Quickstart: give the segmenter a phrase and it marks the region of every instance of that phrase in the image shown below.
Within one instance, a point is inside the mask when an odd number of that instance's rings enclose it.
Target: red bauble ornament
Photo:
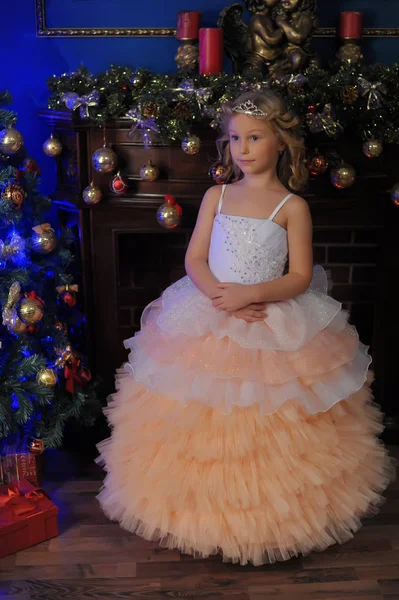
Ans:
[[[318,153],[316,150],[313,156],[310,157],[307,163],[308,172],[312,175],[319,175],[325,173],[328,167],[328,163],[326,159],[323,155]]]
[[[89,383],[92,377],[90,370],[87,367],[83,366],[79,369],[78,376],[82,384],[84,384]]]
[[[128,183],[126,179],[121,176],[119,172],[118,172],[112,180],[111,178],[110,185],[110,190],[117,194],[123,194],[127,191],[128,187]]]
[[[179,216],[182,216],[182,209],[180,205],[177,202],[175,197],[171,195],[165,195],[165,200],[169,205],[174,206]]]
[[[2,199],[12,203],[15,207],[20,208],[27,195],[24,189],[19,185],[8,183],[3,190],[1,195]]]
[[[24,161],[24,165],[25,171],[31,173],[35,173],[40,176],[40,168],[39,168],[37,163],[34,159],[30,158],[26,158]]]
[[[61,321],[57,320],[54,324],[55,329],[59,331],[61,331],[65,334],[67,334],[67,325]]]
[[[60,296],[63,301],[67,306],[71,308],[75,306],[77,302],[77,300],[76,296],[74,292],[69,290],[66,290],[60,294]]]
[[[121,86],[121,90],[124,91],[128,90],[127,89],[127,85],[126,84],[122,84]]]
[[[317,110],[315,106],[313,105],[309,105],[307,108],[307,112],[311,114],[312,114],[316,113],[316,109]]]
[[[30,452],[35,455],[41,455],[44,451],[44,443],[43,441],[39,439],[34,438],[28,441],[28,446],[29,452]]]

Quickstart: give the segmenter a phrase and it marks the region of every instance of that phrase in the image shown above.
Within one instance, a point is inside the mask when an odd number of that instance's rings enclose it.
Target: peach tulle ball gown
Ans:
[[[361,525],[361,518],[375,514],[382,501],[381,493],[394,477],[393,462],[377,435],[383,430],[381,409],[374,403],[368,383],[370,358],[342,306],[328,295],[324,270],[316,266],[312,283],[306,292],[293,299],[268,304],[266,320],[250,324],[213,307],[211,302],[186,276],[172,285],[143,312],[141,331],[124,343],[130,351],[128,361],[116,375],[116,389],[105,411],[112,429],[111,437],[98,445],[100,455],[97,461],[108,472],[98,498],[105,513],[124,528],[148,540],[158,540],[162,546],[203,557],[218,553],[227,561],[260,565],[319,550],[347,541]],[[250,284],[281,277],[287,258],[287,232],[272,219],[289,197],[285,198],[267,220],[222,214],[223,187],[210,243],[209,267],[218,280]]]

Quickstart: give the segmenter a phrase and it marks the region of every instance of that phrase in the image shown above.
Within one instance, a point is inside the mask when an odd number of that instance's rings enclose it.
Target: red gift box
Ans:
[[[4,456],[0,456],[0,484],[10,485],[19,480],[26,479],[32,484],[36,486],[40,486],[42,481],[43,469],[43,455],[35,455],[29,452],[23,452],[11,451]]]
[[[58,535],[58,524],[57,519],[58,509],[50,499],[45,490],[34,486],[26,480],[17,481],[14,486],[0,486],[0,558],[4,557],[49,539]]]

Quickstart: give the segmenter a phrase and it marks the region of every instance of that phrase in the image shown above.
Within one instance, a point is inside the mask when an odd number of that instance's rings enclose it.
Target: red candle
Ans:
[[[362,27],[363,13],[359,12],[351,11],[340,12],[340,37],[346,39],[357,39],[361,38],[362,32]]]
[[[199,68],[200,74],[207,75],[216,75],[221,73],[223,69],[223,30],[220,28],[201,28],[199,32]]]
[[[184,10],[178,12],[178,17],[176,34],[176,38],[180,40],[197,40],[198,38],[201,18],[201,12],[197,11],[182,11]]]

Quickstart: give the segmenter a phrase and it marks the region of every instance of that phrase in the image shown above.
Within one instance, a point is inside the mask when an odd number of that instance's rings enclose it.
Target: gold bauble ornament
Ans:
[[[194,45],[188,44],[182,44],[178,49],[175,58],[176,63],[179,70],[190,71],[194,70],[197,66],[199,54],[198,47]]]
[[[361,49],[359,45],[354,42],[349,41],[343,44],[340,48],[337,54],[339,60],[350,65],[362,62],[364,58]]]
[[[354,168],[350,165],[346,163],[342,163],[336,168],[332,169],[331,174],[331,181],[334,186],[339,189],[345,189],[351,187],[355,183],[356,177],[356,172]]]
[[[115,152],[110,148],[105,145],[98,149],[93,153],[92,158],[92,163],[93,167],[97,172],[104,173],[109,173],[115,170],[117,163],[117,156]]]
[[[395,183],[390,192],[391,199],[394,205],[398,207],[399,207],[399,182]]]
[[[13,128],[8,128],[10,129],[5,129],[0,132],[0,151],[6,154],[12,155],[19,151],[22,146],[24,141],[21,133],[17,130]]]
[[[346,104],[352,104],[358,99],[359,95],[359,90],[357,86],[355,85],[345,85],[345,86],[341,88],[340,93],[341,100]]]
[[[56,247],[57,243],[57,239],[56,235],[54,231],[49,224],[43,224],[33,228],[34,232],[32,239],[32,246],[34,251],[40,254],[47,254],[52,252]]]
[[[93,182],[91,182],[90,185],[85,188],[82,195],[84,200],[86,204],[90,205],[94,205],[100,202],[102,198],[102,193],[101,189],[95,186]]]
[[[157,211],[157,220],[159,224],[163,227],[167,229],[172,229],[177,227],[180,223],[182,215],[182,210],[181,206],[177,203],[175,197],[170,195],[166,195],[165,198],[166,202],[159,207]]]
[[[54,158],[60,155],[62,151],[63,148],[61,143],[52,133],[50,137],[44,142],[42,147],[45,154],[50,157]]]
[[[383,150],[383,145],[381,141],[377,139],[371,139],[364,142],[363,147],[363,153],[369,158],[375,158],[380,156]]]
[[[42,318],[44,314],[44,306],[39,298],[34,298],[24,297],[20,302],[17,309],[18,315],[23,322],[29,324],[33,324],[39,322]]]
[[[181,146],[184,152],[189,155],[193,155],[199,152],[200,148],[201,142],[199,137],[195,135],[188,135],[182,142]]]
[[[159,171],[158,167],[152,164],[151,160],[150,160],[144,165],[143,165],[140,171],[140,175],[141,179],[151,182],[156,180],[159,176]]]
[[[56,374],[55,371],[49,368],[42,368],[37,374],[36,379],[38,383],[46,387],[54,387],[56,384],[58,379]]]

